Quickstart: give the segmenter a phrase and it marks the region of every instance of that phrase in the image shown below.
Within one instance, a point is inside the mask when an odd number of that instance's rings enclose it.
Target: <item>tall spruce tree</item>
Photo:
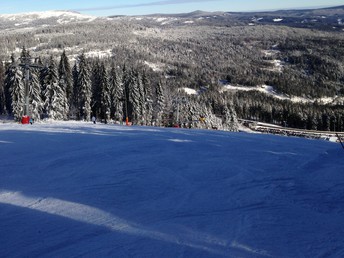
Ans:
[[[69,118],[70,114],[70,108],[72,104],[73,86],[72,73],[69,61],[65,51],[61,54],[58,70],[59,84],[61,88],[65,93],[65,96],[67,100],[66,108],[65,113],[66,111]]]
[[[144,118],[146,125],[152,125],[153,115],[153,101],[151,87],[150,82],[144,70],[142,77],[143,88],[144,92],[144,96],[143,103],[145,107]]]
[[[92,115],[99,117],[101,113],[101,91],[100,82],[101,78],[100,71],[100,60],[96,59],[93,64],[92,66],[91,75],[91,82],[92,96],[91,101]]]
[[[146,123],[145,119],[146,107],[145,99],[146,99],[144,87],[143,80],[141,73],[138,71],[136,71],[136,75],[137,87],[139,103],[138,110],[138,123],[142,124],[140,125],[145,125]]]
[[[72,79],[73,89],[71,98],[71,102],[69,114],[70,118],[75,118],[73,119],[79,118],[79,97],[80,93],[78,81],[78,72],[79,74],[78,67],[78,62],[76,61],[73,66],[72,71]]]
[[[126,65],[124,63],[122,70],[122,83],[123,87],[124,103],[124,113],[127,121],[128,120],[132,120],[131,114],[132,112],[131,104],[129,98],[130,86],[132,79],[132,75],[131,71],[127,69]]]
[[[3,63],[0,59],[0,114],[6,114],[6,107],[5,90],[5,86],[4,82],[5,78],[5,70],[3,64]]]
[[[14,65],[15,67],[15,58],[13,54],[11,56],[11,63],[6,65],[4,84],[4,88],[5,102],[5,106],[7,114],[12,114],[12,102],[11,91],[10,89],[12,84],[12,80],[15,72]]]
[[[31,70],[30,76],[29,89],[31,117],[36,120],[40,120],[41,116],[43,112],[43,108],[44,104],[41,97],[42,93],[41,92],[41,87],[39,79],[39,77],[36,70]]]
[[[65,119],[67,115],[68,105],[66,95],[64,90],[60,86],[58,76],[58,70],[55,62],[53,57],[51,55],[49,63],[48,73],[44,80],[45,90],[43,94],[44,96],[44,105],[45,111],[49,118],[57,120],[61,120]]]
[[[132,122],[134,123],[138,123],[140,122],[141,114],[141,99],[140,84],[138,76],[136,72],[132,69],[129,73],[129,75],[127,83],[128,95],[127,94],[128,100],[128,106],[129,118],[130,116]]]
[[[5,78],[5,87],[6,105],[7,109],[13,116],[15,120],[19,121],[23,115],[24,107],[24,89],[25,87],[23,79],[23,72],[16,63],[13,54],[11,57],[11,63],[8,67],[6,71]]]
[[[11,95],[12,113],[15,119],[15,120],[20,121],[21,118],[24,114],[24,108],[25,102],[24,89],[25,87],[23,79],[23,75],[22,71],[18,68],[14,68],[14,75],[11,80],[12,80],[10,88]]]
[[[86,121],[89,121],[91,116],[91,98],[92,94],[91,87],[91,83],[89,65],[84,54],[84,53],[79,56],[79,68],[77,81],[78,97],[78,101],[79,119],[82,119]]]
[[[105,119],[106,122],[110,119],[111,103],[111,91],[108,77],[106,69],[104,63],[101,63],[99,68],[100,82],[99,80],[100,96],[101,118]]]
[[[165,98],[163,88],[161,80],[156,86],[155,91],[156,95],[156,99],[154,103],[153,110],[154,108],[154,117],[155,125],[160,126],[163,124],[163,116],[165,105]]]
[[[48,65],[43,65],[43,63],[40,57],[39,56],[36,63],[42,67],[39,71],[39,79],[41,87],[41,97],[44,103],[45,98],[44,96],[45,88],[46,84],[45,83],[46,78],[48,75],[49,70]]]
[[[125,99],[124,96],[124,92],[122,79],[120,75],[115,66],[116,65],[112,65],[109,76],[109,85],[111,92],[111,113],[114,119],[114,120],[119,122],[123,121],[124,114],[123,109]]]
[[[232,103],[231,99],[225,98],[223,105],[222,116],[223,127],[225,130],[234,131],[238,131],[238,122],[237,118],[236,113],[233,107],[233,101]]]

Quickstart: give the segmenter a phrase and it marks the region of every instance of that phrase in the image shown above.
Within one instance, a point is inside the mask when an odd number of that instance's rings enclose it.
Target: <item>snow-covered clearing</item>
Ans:
[[[324,141],[256,134],[198,130],[92,124],[79,122],[63,122],[23,125],[10,123],[0,124],[0,216],[1,240],[0,257],[344,257],[344,206],[344,153],[339,144]]]
[[[111,57],[112,53],[112,49],[109,49],[105,50],[96,50],[90,51],[85,54],[87,56],[85,57],[94,58],[99,58],[101,59]]]
[[[158,72],[162,72],[165,65],[161,63],[153,63],[146,61],[144,61],[144,64],[151,68],[153,71]]]
[[[189,95],[197,95],[199,92],[197,90],[186,87],[184,87],[179,90],[182,90]]]
[[[323,104],[333,104],[342,103],[343,101],[343,97],[326,97],[313,99],[295,96],[291,96],[281,93],[276,92],[273,86],[268,85],[250,86],[231,85],[229,84],[222,84],[222,91],[258,91],[271,96],[278,99],[283,100],[287,100],[291,101],[295,103],[313,103],[315,102]]]
[[[272,20],[275,22],[280,22],[284,20],[281,18],[276,18]]]
[[[283,94],[279,94],[274,90],[273,86],[265,85],[255,86],[238,86],[227,84],[228,85],[223,85],[222,91],[258,91],[277,98],[283,100],[291,100],[293,99]],[[299,98],[296,100],[301,101]]]

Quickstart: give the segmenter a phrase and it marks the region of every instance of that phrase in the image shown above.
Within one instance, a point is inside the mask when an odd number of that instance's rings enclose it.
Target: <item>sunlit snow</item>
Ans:
[[[184,90],[183,91],[189,95],[197,95],[198,94],[197,90],[185,87],[180,89]]]
[[[272,20],[275,22],[280,22],[284,20],[281,18],[276,18]]]

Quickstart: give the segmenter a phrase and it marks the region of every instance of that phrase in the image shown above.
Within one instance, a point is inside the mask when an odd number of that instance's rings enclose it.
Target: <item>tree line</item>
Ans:
[[[312,103],[297,103],[287,100],[280,100],[262,93],[256,92],[247,93],[249,92],[240,91],[235,94],[234,98],[234,105],[239,118],[258,121],[275,124],[288,127],[311,130],[328,131],[344,131],[344,107],[342,102],[335,105],[328,105],[316,102]]]
[[[238,130],[238,118],[254,120],[286,126],[304,129],[330,131],[344,131],[344,113],[343,102],[336,105],[327,105],[319,103],[295,103],[285,100],[280,100],[262,93],[240,91],[233,93],[221,92],[221,86],[214,84],[200,89],[197,95],[189,95],[180,89],[171,89],[170,81],[154,76],[142,67],[127,66],[125,62],[121,65],[103,60],[86,58],[84,54],[79,55],[72,67],[64,50],[57,61],[52,55],[49,59],[42,61],[40,57],[34,59],[24,47],[18,60],[12,54],[11,61],[5,65],[0,61],[0,113],[10,116],[19,121],[24,114],[25,98],[25,76],[22,64],[28,62],[35,67],[30,69],[29,88],[29,106],[30,116],[37,121],[42,119],[65,120],[82,120],[89,121],[92,115],[105,122],[116,122],[121,123],[127,119],[134,124],[166,126],[176,125],[180,126],[229,130]]]
[[[84,54],[79,55],[73,67],[71,67],[69,60],[64,51],[57,62],[52,55],[44,64],[40,58],[32,58],[24,47],[18,60],[12,55],[10,64],[0,66],[1,78],[1,98],[0,113],[11,115],[19,121],[24,114],[25,96],[25,85],[26,81],[23,66],[34,64],[30,69],[29,86],[29,115],[36,120],[44,119],[63,120],[73,119],[89,121],[91,116],[95,116],[100,119],[122,121],[123,117],[127,117],[135,123],[148,124],[154,121],[158,124],[164,108],[163,90],[161,83],[153,86],[150,83],[144,71],[140,71],[133,68],[125,67],[119,68],[114,64],[109,68],[100,60],[88,60]]]
[[[127,119],[134,124],[146,125],[169,126],[175,125],[191,127],[212,128],[218,128],[226,130],[237,130],[237,121],[235,112],[231,102],[221,98],[210,103],[199,96],[189,96],[178,91],[171,95],[168,91],[164,81],[148,75],[144,68],[117,64],[98,59],[86,58],[85,54],[80,54],[72,67],[64,50],[57,61],[53,56],[43,62],[40,57],[34,59],[24,47],[18,60],[12,54],[10,63],[0,66],[0,113],[10,115],[19,122],[24,114],[25,98],[25,87],[26,79],[24,65],[30,65],[29,90],[29,114],[36,122],[42,119],[65,120],[80,120],[89,121],[92,116],[104,122],[114,122],[121,123]],[[204,121],[201,121],[200,117],[204,117]]]

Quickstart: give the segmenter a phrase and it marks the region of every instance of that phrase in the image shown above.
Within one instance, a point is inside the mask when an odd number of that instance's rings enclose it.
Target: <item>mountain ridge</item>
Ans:
[[[59,15],[73,14],[79,17],[90,18],[125,17],[158,16],[186,17],[196,17],[210,15],[237,14],[254,14],[252,13],[261,14],[269,14],[284,13],[307,12],[325,12],[331,10],[343,10],[344,14],[344,5],[340,5],[340,6],[304,8],[297,9],[297,8],[280,9],[276,10],[272,10],[242,11],[210,11],[196,10],[191,12],[169,13],[155,13],[139,15],[119,15],[115,14],[106,16],[99,16],[83,14],[79,12],[71,10],[53,10],[32,12],[10,13],[4,14],[0,14],[0,18],[15,17],[22,17],[35,15],[37,16],[44,15],[44,18],[49,17],[49,16],[45,14],[50,14],[51,17],[55,17]]]
[[[34,26],[40,26],[42,25],[47,26],[47,25],[51,26],[75,22],[89,22],[93,21],[98,18],[95,16],[91,16],[82,14],[72,11],[55,10],[53,11],[36,12],[32,12],[13,14],[0,14],[0,24],[1,22],[0,28],[4,29],[23,28]]]

